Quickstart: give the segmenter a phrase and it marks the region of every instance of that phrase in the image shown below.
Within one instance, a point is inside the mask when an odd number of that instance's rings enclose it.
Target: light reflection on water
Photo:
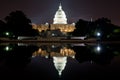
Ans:
[[[27,74],[22,74],[22,76],[30,77],[40,75],[41,73],[41,79],[44,75],[42,74],[44,74],[49,77],[46,77],[46,79],[50,77],[51,76],[52,76],[51,79],[55,80],[59,78],[64,79],[70,79],[74,78],[73,80],[76,78],[80,79],[89,78],[89,77],[83,77],[86,76],[90,76],[91,74],[97,76],[101,74],[102,73],[106,73],[101,75],[101,79],[107,72],[107,75],[115,75],[112,73],[116,71],[120,71],[120,69],[118,68],[120,61],[119,57],[120,53],[120,46],[115,44],[83,44],[85,43],[77,44],[68,44],[42,43],[32,43],[27,44],[20,43],[16,44],[1,44],[0,47],[0,66],[2,66],[2,71],[5,72],[7,67],[8,70],[6,71],[12,70],[12,72],[15,72],[14,68],[15,69],[26,70],[22,72]],[[27,75],[31,75],[32,76],[27,76]],[[5,76],[9,75],[11,74],[8,74]],[[18,77],[19,75],[18,73],[18,75],[16,74]],[[93,77],[90,77],[91,78],[93,79]],[[4,76],[2,73],[1,74]],[[72,75],[74,76],[69,76]],[[114,67],[113,65],[114,63]]]

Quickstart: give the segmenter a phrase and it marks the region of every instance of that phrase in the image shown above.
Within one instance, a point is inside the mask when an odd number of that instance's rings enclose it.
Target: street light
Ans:
[[[97,32],[97,37],[100,37],[101,35],[101,33],[99,32]]]
[[[5,35],[8,36],[11,34],[9,32],[5,32]]]
[[[12,47],[8,46],[7,46],[3,49],[6,51],[11,51],[12,49]]]
[[[96,38],[99,42],[101,39],[101,32],[96,32]]]

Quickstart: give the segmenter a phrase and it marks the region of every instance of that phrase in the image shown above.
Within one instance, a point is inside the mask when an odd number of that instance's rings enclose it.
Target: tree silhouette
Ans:
[[[101,17],[103,18],[98,18],[97,20],[90,22],[92,21],[87,21],[80,19],[78,19],[80,20],[76,22],[76,30],[71,34],[74,36],[87,36],[87,38],[98,38],[97,33],[99,32],[101,35],[100,34],[99,39],[106,40],[114,38],[113,37],[117,39],[120,39],[120,35],[119,37],[120,33],[120,27],[115,25],[110,22],[112,21],[107,18]]]
[[[77,36],[85,36],[87,34],[88,26],[88,21],[87,21],[80,19],[79,19],[78,23],[77,21],[75,27],[77,28],[75,30],[72,34],[72,35]]]
[[[8,29],[6,25],[6,23],[1,20],[0,21],[0,36],[3,37],[5,35],[3,33],[8,31]]]
[[[15,11],[13,12],[12,12],[8,15],[10,16],[5,17],[5,22],[6,20],[7,25],[12,32],[17,36],[32,36],[37,34],[37,32],[36,31],[32,29],[31,20],[27,18],[25,14],[21,11]]]
[[[6,27],[5,21],[4,23],[1,19],[0,22],[0,32],[3,32],[5,29],[5,25]]]
[[[107,18],[102,17],[104,18],[100,18],[95,21],[96,27],[96,29],[100,30],[102,35],[101,38],[104,39],[108,39],[112,33],[115,28],[116,30],[117,26],[114,25],[110,22],[112,21]]]

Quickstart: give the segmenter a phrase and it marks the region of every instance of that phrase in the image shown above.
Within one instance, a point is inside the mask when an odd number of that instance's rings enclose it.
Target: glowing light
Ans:
[[[47,56],[44,57],[47,58],[48,58],[48,54]]]
[[[97,35],[98,37],[102,35],[101,34],[100,32],[97,32]]]
[[[4,34],[8,36],[9,34],[9,32],[7,32]]]
[[[52,48],[55,48],[55,45],[52,45]]]
[[[95,51],[96,53],[100,53],[101,51],[101,46],[99,45],[95,47]]]
[[[9,49],[8,45],[5,49],[7,52]]]
[[[8,46],[6,46],[5,49],[5,51],[9,51],[13,49],[12,48]]]
[[[98,45],[96,49],[98,50],[96,51],[101,51],[101,47],[99,46]]]
[[[54,32],[53,34],[52,32],[52,36],[55,36]]]

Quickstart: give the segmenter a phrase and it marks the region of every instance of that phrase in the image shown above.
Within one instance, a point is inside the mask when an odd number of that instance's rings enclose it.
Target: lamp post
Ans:
[[[9,32],[5,32],[5,35],[8,36],[11,34]]]
[[[97,31],[96,34],[97,41],[100,41],[101,39],[101,32],[99,31]]]
[[[99,32],[97,32],[97,37],[100,37],[101,35],[101,33]]]
[[[3,33],[4,36],[10,39],[16,38],[14,37],[16,36],[12,34],[14,33],[7,31]]]

